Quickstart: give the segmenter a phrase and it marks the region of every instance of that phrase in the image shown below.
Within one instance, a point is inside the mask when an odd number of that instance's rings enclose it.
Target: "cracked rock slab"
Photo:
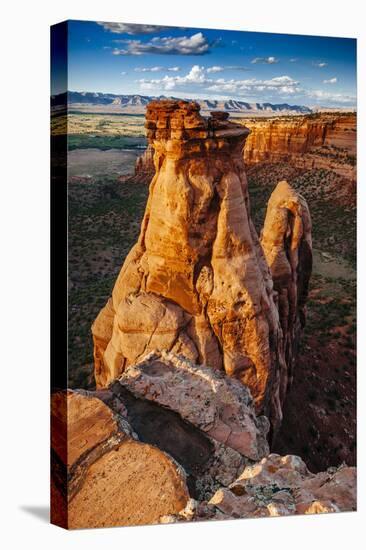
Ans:
[[[182,356],[177,356],[171,353],[160,352],[149,355],[139,363],[129,367],[113,385],[114,391],[118,391],[118,385],[125,387],[136,397],[151,401],[176,412],[184,419],[198,428],[214,440],[236,451],[241,455],[255,461],[269,453],[269,449],[266,438],[269,428],[269,423],[266,417],[256,417],[253,401],[249,390],[238,381],[225,375],[221,372],[201,365],[196,365]]]
[[[69,529],[157,523],[162,515],[177,513],[186,506],[189,496],[184,469],[171,456],[154,446],[135,440],[135,435],[125,418],[121,416],[122,409],[115,411],[104,403],[99,397],[107,398],[108,392],[89,392],[66,391],[53,394],[51,400],[52,449],[51,508],[51,521]]]

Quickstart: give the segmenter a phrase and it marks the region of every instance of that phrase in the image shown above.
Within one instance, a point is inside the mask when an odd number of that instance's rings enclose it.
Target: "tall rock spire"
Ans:
[[[226,372],[249,387],[255,400],[257,411],[269,416],[274,432],[280,423],[282,402],[281,381],[288,378],[284,336],[277,304],[278,290],[274,291],[272,277],[251,218],[243,154],[243,149],[249,130],[241,125],[229,122],[227,113],[215,112],[207,120],[200,115],[198,103],[193,102],[165,100],[152,102],[147,106],[146,121],[147,137],[154,150],[155,174],[150,185],[149,196],[138,240],[127,257],[115,284],[111,298],[99,314],[92,327],[94,342],[95,376],[98,387],[103,387],[120,375],[130,365],[137,362],[152,350],[164,350],[183,355],[189,359]]]

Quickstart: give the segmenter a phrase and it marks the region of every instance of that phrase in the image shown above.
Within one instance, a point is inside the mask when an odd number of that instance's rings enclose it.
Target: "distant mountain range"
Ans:
[[[65,108],[67,102],[68,108],[72,110],[86,112],[105,113],[144,114],[146,106],[152,99],[167,99],[167,96],[123,95],[118,95],[105,93],[85,92],[77,92],[69,91],[69,92],[51,96],[51,101],[52,111],[56,112]],[[235,115],[264,115],[266,116],[278,114],[309,114],[313,112],[309,107],[298,105],[263,103],[251,103],[235,100],[195,100],[201,105],[201,112],[218,110],[227,111]]]

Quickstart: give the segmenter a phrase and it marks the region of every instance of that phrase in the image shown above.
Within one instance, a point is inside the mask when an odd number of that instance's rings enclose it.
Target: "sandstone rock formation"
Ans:
[[[148,144],[146,149],[141,156],[138,157],[135,164],[135,169],[134,174],[132,177],[134,182],[149,183],[153,177],[155,172],[154,159],[154,150],[151,144]]]
[[[218,489],[229,486],[238,476],[245,466],[267,455],[269,450],[266,438],[270,422],[264,417],[256,417],[251,393],[238,381],[210,368],[194,365],[185,359],[164,352],[147,357],[141,364],[131,366],[107,389],[91,392],[83,390],[53,393],[51,402],[52,446],[52,518],[56,523],[73,528],[156,523],[162,515],[176,514],[185,508],[190,497],[203,501],[210,498]]]
[[[165,454],[155,447],[131,440],[122,443],[116,450],[105,454],[96,462],[91,465],[85,477],[85,481],[79,491],[70,502],[68,512],[69,528],[102,527],[129,525],[143,525],[156,523],[162,510],[181,510],[186,504],[189,496],[183,475],[175,463]]]
[[[213,439],[235,450],[249,459],[256,460],[268,454],[269,450],[266,438],[270,426],[266,417],[256,417],[254,413],[254,404],[248,388],[242,385],[240,381],[228,377],[220,371],[207,367],[195,365],[188,360],[170,353],[162,352],[145,357],[143,361],[128,368],[112,386],[113,391],[118,394],[118,385],[126,388],[134,395],[176,412],[186,421],[194,425]]]
[[[257,463],[246,467],[238,479],[227,488],[219,489],[208,502],[200,502],[188,501],[186,506],[179,514],[160,517],[160,523],[192,520],[246,518],[255,517],[282,516],[297,514],[313,514],[346,511],[352,511],[356,509],[356,469],[352,467],[342,466],[338,468],[333,468],[315,475],[310,472],[300,457],[292,455],[282,456],[275,454],[271,454]]]
[[[146,121],[147,135],[154,152],[155,174],[151,183],[149,197],[138,241],[127,257],[115,284],[112,296],[93,324],[95,375],[97,387],[102,388],[121,375],[126,368],[154,350],[170,351],[212,368],[221,370],[248,386],[254,398],[257,412],[269,416],[274,434],[281,421],[284,392],[291,367],[286,362],[285,343],[287,356],[291,348],[283,334],[271,275],[250,216],[249,200],[243,158],[243,147],[249,132],[245,127],[227,121],[227,113],[215,113],[207,120],[199,114],[199,106],[193,102],[165,100],[151,102],[147,107]],[[290,246],[302,246],[303,238],[295,234]]]
[[[256,465],[246,467],[241,476],[227,489],[220,489],[207,504],[228,517],[242,517],[275,516],[295,514],[308,514],[345,511],[351,511],[356,509],[356,468],[343,467],[314,475],[307,468],[301,458],[293,455],[283,456],[271,454]]]
[[[287,161],[297,167],[309,170],[314,168],[331,170],[352,182],[356,182],[356,114],[320,114],[301,117],[282,117],[274,119],[245,119],[244,123],[251,131],[244,150],[244,158],[247,165],[265,162],[272,162]]]
[[[56,473],[60,475],[59,486],[63,485],[61,476],[66,466],[68,483],[67,489],[69,497],[73,495],[80,485],[86,466],[105,452],[115,449],[125,436],[120,431],[115,418],[112,413],[99,399],[93,398],[87,399],[71,390],[65,393],[59,392],[52,395],[51,404],[51,445]]]
[[[51,517],[53,522],[71,529],[156,523],[162,514],[178,513],[187,504],[189,497],[185,474],[181,467],[168,455],[154,446],[137,441],[127,422],[103,403],[98,397],[69,391],[54,394],[51,401],[53,433],[52,442]],[[64,428],[67,424],[67,436],[65,440],[58,434],[65,434]]]
[[[287,390],[287,386],[291,384],[301,330],[305,324],[305,309],[312,266],[312,253],[311,220],[309,210],[305,199],[290,187],[286,181],[281,181],[276,187],[269,199],[265,221],[260,240],[266,260],[271,272],[275,290],[278,294],[278,307],[284,340],[284,346],[287,371],[281,376],[279,401],[283,403]]]
[[[125,184],[146,184],[148,185],[151,181],[155,173],[154,156],[154,150],[150,142],[147,147],[141,155],[136,159],[134,173],[131,175],[122,175],[118,177],[117,182]]]
[[[293,117],[284,116],[273,118],[246,118],[241,120],[250,131],[244,150],[244,159],[247,166],[265,162],[273,163],[282,162],[288,162],[295,167],[306,170],[319,169],[331,170],[353,183],[356,181],[356,129],[357,121],[356,114],[323,114]],[[147,149],[136,161],[134,180],[149,183],[154,174],[153,150],[150,144]]]
[[[90,393],[100,399],[117,414],[127,422],[136,437],[145,442],[156,446],[174,458],[185,470],[191,496],[203,500],[214,493],[218,488],[227,486],[235,480],[245,465],[266,456],[269,450],[266,438],[270,425],[266,417],[256,417],[253,400],[248,389],[239,381],[227,376],[222,372],[203,366],[195,365],[184,357],[165,352],[151,354],[138,364],[129,366],[120,377],[106,389]]]
[[[93,392],[82,390],[53,393],[51,403],[53,432],[52,440],[51,517],[54,523],[71,529],[218,519],[346,511],[356,509],[356,469],[343,466],[313,475],[299,457],[270,454],[264,441],[269,421],[255,417],[252,401],[247,389],[240,393],[240,383],[211,369],[195,366],[171,355],[162,354],[148,358],[142,365],[131,366],[110,388]],[[249,451],[252,456],[266,455],[258,463],[243,455]],[[178,404],[172,398],[171,384],[178,392]],[[191,411],[193,401],[198,410]]]

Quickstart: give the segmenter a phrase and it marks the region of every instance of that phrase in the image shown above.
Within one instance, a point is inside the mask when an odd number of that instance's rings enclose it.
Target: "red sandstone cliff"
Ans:
[[[284,181],[279,183],[270,197],[260,242],[251,220],[242,149],[248,134],[247,129],[227,121],[226,113],[217,113],[208,120],[202,118],[196,103],[167,101],[150,103],[147,114],[148,137],[154,152],[154,175],[139,239],[129,254],[118,276],[112,296],[93,324],[95,372],[99,390],[57,393],[52,396],[52,518],[55,523],[74,528],[249,517],[256,517],[348,511],[356,509],[356,470],[344,465],[313,475],[298,456],[269,454],[267,439],[269,424],[267,414],[275,430],[281,420],[282,406],[293,371],[296,348],[305,314],[305,306],[312,259],[310,214],[305,200]]]
[[[356,181],[356,168],[355,164],[356,146],[356,114],[334,115],[321,114],[316,116],[294,117],[282,117],[274,119],[246,119],[242,121],[251,131],[248,137],[244,151],[244,159],[247,165],[265,162],[274,162],[287,161],[300,168],[308,169],[321,168],[331,170],[352,181]]]
[[[138,157],[135,164],[135,170],[134,174],[130,179],[134,182],[149,183],[153,177],[155,172],[154,161],[154,150],[151,144],[149,144],[143,154]]]
[[[295,166],[306,170],[317,169],[325,169],[330,170],[351,181],[356,182],[356,114],[343,115],[329,114],[320,114],[307,116],[247,119],[240,119],[240,122],[250,129],[250,133],[246,141],[244,152],[244,160],[247,165],[251,165],[266,162],[288,162]],[[150,182],[154,174],[155,170],[153,163],[153,150],[150,143],[147,149],[139,158],[136,163],[133,181]]]

